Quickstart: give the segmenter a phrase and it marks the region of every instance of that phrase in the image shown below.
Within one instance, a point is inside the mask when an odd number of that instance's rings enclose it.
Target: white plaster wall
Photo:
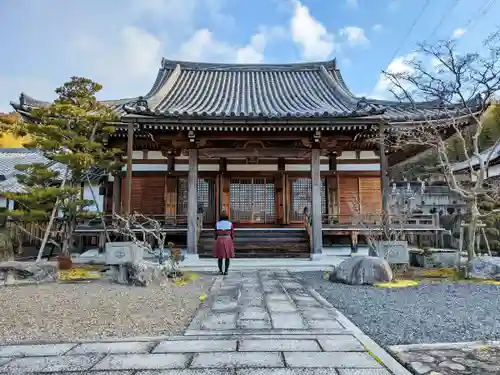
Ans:
[[[14,208],[14,201],[9,201],[5,198],[4,197],[0,197],[0,208],[8,208],[9,210],[13,210]],[[7,203],[8,201],[8,205],[7,207]]]
[[[285,164],[285,171],[301,171],[299,172],[307,171],[311,171],[311,165],[309,164]],[[329,165],[327,164],[320,164],[320,171],[329,171]]]
[[[360,154],[360,159],[377,159],[379,158],[375,153],[374,151],[361,151]]]
[[[367,164],[338,164],[337,166],[337,170],[340,171],[380,171],[380,164],[376,163],[371,163]]]
[[[227,171],[278,171],[278,165],[276,164],[227,164]]]
[[[132,171],[136,171],[140,172],[145,171],[165,171],[169,170],[167,164],[133,164],[132,167]],[[121,171],[127,171],[127,166],[123,166]]]
[[[489,178],[498,176],[499,174],[500,176],[500,165],[494,165],[488,168],[488,176]]]
[[[339,154],[338,159],[356,159],[356,151],[342,151],[340,155]]]
[[[147,159],[166,159],[165,155],[164,157],[161,151],[148,151],[147,154]]]
[[[219,165],[217,164],[198,164],[198,171],[219,171]],[[175,164],[175,171],[182,171],[184,172],[189,171],[189,165],[187,164]]]
[[[87,208],[87,210],[91,212],[102,212],[104,203],[104,197],[100,195],[99,194],[99,185],[95,184],[89,185],[90,184],[85,184],[83,190],[83,199],[91,200],[95,203]],[[95,195],[95,200],[92,194],[92,190],[93,191]]]

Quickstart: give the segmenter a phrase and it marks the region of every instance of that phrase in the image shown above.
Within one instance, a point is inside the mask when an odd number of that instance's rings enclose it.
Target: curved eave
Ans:
[[[161,69],[174,69],[178,64],[182,69],[203,70],[235,70],[239,71],[246,70],[255,70],[259,71],[268,70],[266,71],[273,70],[279,71],[288,70],[317,70],[322,66],[327,69],[331,70],[336,69],[336,59],[322,61],[297,63],[271,64],[253,63],[255,64],[243,63],[220,63],[200,62],[177,60],[171,60],[163,57],[161,64]]]
[[[371,124],[322,124],[264,124],[255,125],[241,124],[202,124],[185,123],[169,124],[159,124],[145,123],[143,124],[136,124],[134,127],[136,136],[142,134],[145,138],[150,138],[150,133],[156,131],[160,132],[165,131],[186,131],[209,132],[219,131],[222,132],[279,132],[310,132],[314,131],[333,132],[350,132],[354,131],[359,132],[376,130],[378,127]],[[117,132],[112,135],[115,137],[127,137],[128,126],[124,125],[116,125]]]
[[[158,118],[159,119],[186,119],[184,120],[196,119],[225,120],[230,119],[238,121],[246,120],[295,119],[322,119],[333,118],[337,119],[348,118],[365,117],[378,115],[382,115],[385,111],[385,109],[378,110],[373,108],[366,110],[360,110],[340,112],[302,112],[292,113],[292,112],[272,114],[267,115],[263,113],[236,113],[216,112],[210,113],[204,112],[200,113],[194,112],[191,113],[187,112],[152,111],[145,107],[141,107],[124,105],[123,110],[129,115],[138,115]]]

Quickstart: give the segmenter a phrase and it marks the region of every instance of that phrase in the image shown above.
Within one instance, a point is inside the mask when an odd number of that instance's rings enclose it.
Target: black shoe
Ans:
[[[220,275],[224,275],[224,272],[220,271],[219,272]]]
[[[228,272],[227,271],[222,274],[224,275],[228,275]]]

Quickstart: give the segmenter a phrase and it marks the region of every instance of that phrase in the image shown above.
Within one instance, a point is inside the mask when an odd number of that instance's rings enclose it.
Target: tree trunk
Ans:
[[[75,220],[71,220],[65,224],[64,236],[61,253],[64,256],[70,257],[70,252],[72,245],[73,236],[75,228]]]
[[[479,211],[477,205],[477,199],[474,199],[471,203],[471,217],[468,230],[468,236],[467,257],[469,262],[473,260],[475,255],[476,235],[476,231],[478,223]]]
[[[44,235],[40,248],[38,253],[36,262],[40,262],[42,258],[44,249],[48,241],[50,234],[51,229],[54,221],[59,209],[60,202],[59,198],[58,198],[55,203],[46,229]],[[69,173],[69,169],[67,166],[65,172],[64,177],[60,186],[61,189],[64,188]]]

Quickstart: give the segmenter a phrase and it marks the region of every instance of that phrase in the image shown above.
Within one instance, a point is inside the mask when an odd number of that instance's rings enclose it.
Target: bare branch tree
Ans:
[[[490,161],[500,145],[500,136],[487,151],[481,143],[485,128],[483,114],[496,94],[500,92],[500,32],[495,32],[484,43],[484,53],[474,53],[460,54],[454,41],[444,41],[434,45],[421,44],[413,60],[407,62],[409,68],[402,72],[385,71],[384,74],[393,85],[392,90],[396,97],[420,115],[419,119],[391,128],[391,135],[387,137],[388,147],[395,149],[416,146],[433,149],[437,158],[436,163],[451,191],[466,201],[469,208],[469,242],[467,250],[469,261],[473,259],[476,235],[480,219],[485,213],[480,211],[479,204],[482,200],[493,200],[496,193],[486,183]],[[457,152],[462,155],[462,163],[458,164],[452,155]],[[428,109],[437,105],[439,109],[437,115],[434,110],[430,116]],[[452,146],[449,139],[454,141]]]
[[[356,198],[349,202],[350,209],[353,214],[353,225],[358,226],[365,237],[372,252],[379,257],[377,242],[385,238],[388,243],[396,241],[401,241],[406,240],[406,233],[407,225],[411,222],[412,214],[411,210],[404,208],[400,200],[391,195],[391,203],[389,208],[388,221],[389,225],[383,225],[383,213],[379,212],[366,214],[362,213],[362,207],[359,199]],[[388,250],[384,256],[387,259],[391,254]]]
[[[182,260],[180,254],[173,251],[167,258],[164,253],[165,244],[172,248],[173,243],[167,243],[167,233],[163,231],[161,222],[155,220],[140,213],[135,212],[130,215],[125,217],[113,213],[114,224],[110,230],[114,232],[123,235],[135,244],[157,258],[160,266],[167,268],[167,271],[176,275],[179,270],[179,262]],[[150,241],[148,240],[153,237],[156,246],[154,248]],[[156,247],[158,251],[155,250]]]

